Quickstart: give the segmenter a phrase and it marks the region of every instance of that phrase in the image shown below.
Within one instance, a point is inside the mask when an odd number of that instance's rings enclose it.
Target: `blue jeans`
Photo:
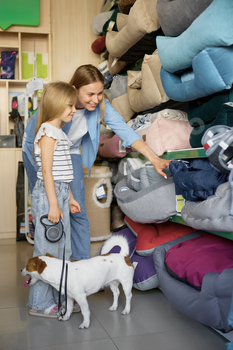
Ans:
[[[86,212],[84,179],[82,163],[81,155],[71,154],[71,156],[74,174],[74,181],[70,183],[71,189],[74,197],[79,203],[81,207],[81,213],[71,214],[70,212],[71,237],[72,259],[77,260],[86,259],[90,258],[90,226],[88,217]],[[21,152],[23,153],[23,160],[29,182],[30,191],[32,192],[37,179],[36,171],[32,165],[25,152]]]
[[[24,166],[25,167],[28,179],[30,191],[32,193],[34,187],[37,180],[37,175],[36,171],[28,158],[25,152],[23,150],[22,155]]]
[[[71,253],[70,225],[69,208],[69,196],[70,192],[68,183],[55,182],[55,188],[59,206],[63,212],[64,216],[64,227],[65,235],[58,242],[54,243],[49,242],[45,237],[45,229],[39,220],[42,215],[48,214],[49,208],[49,204],[44,186],[43,180],[38,179],[32,193],[31,203],[33,222],[35,226],[34,245],[34,251],[33,256],[44,255],[48,253],[60,259],[63,259],[63,255],[64,243],[65,245],[65,259],[70,261]],[[29,305],[32,309],[41,310],[46,309],[58,301],[58,292],[50,285],[41,281],[37,281],[34,285],[30,287],[29,296]],[[51,224],[51,222],[47,222]]]
[[[72,161],[74,174],[74,181],[70,183],[71,189],[74,197],[79,203],[81,207],[81,212],[74,214],[70,213],[71,236],[72,259],[78,260],[90,258],[90,226],[88,217],[86,212],[85,197],[85,188],[83,170],[81,155],[75,154],[71,154]]]

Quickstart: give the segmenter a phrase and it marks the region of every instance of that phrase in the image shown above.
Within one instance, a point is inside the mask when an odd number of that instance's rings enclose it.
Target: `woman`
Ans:
[[[116,110],[111,105],[108,100],[103,98],[104,92],[104,78],[100,71],[92,65],[81,65],[75,72],[70,83],[77,91],[76,112],[72,121],[63,127],[63,131],[66,133],[73,144],[70,149],[74,173],[74,180],[71,185],[71,190],[75,199],[80,205],[82,209],[80,213],[70,214],[71,232],[72,259],[77,260],[90,258],[90,227],[88,218],[86,213],[85,200],[84,178],[82,164],[90,170],[96,158],[99,144],[100,130],[100,121],[102,120],[122,139],[124,147],[129,147],[139,152],[149,159],[158,173],[165,177],[164,168],[168,167],[170,161],[159,158],[146,144],[139,135],[134,132],[125,122]],[[25,130],[23,152],[23,157],[24,163],[29,179],[30,190],[32,191],[35,182],[34,175],[35,171],[30,163],[33,149],[35,120],[37,118],[36,113]],[[80,149],[82,146],[82,159]]]

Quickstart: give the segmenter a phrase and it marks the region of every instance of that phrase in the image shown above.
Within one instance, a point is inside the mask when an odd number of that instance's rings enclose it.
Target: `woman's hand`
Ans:
[[[78,202],[74,199],[72,202],[70,199],[69,203],[69,207],[72,214],[81,212],[81,208]]]
[[[167,168],[169,166],[170,160],[163,159],[156,156],[154,160],[152,161],[151,162],[158,174],[159,174],[165,178],[167,178],[167,176],[163,171],[163,169]]]
[[[70,192],[69,207],[72,214],[81,212],[81,208],[79,204],[74,198],[70,187]]]
[[[136,140],[131,146],[133,149],[142,154],[151,162],[158,174],[162,175],[165,178],[167,178],[166,174],[162,170],[168,167],[171,160],[168,160],[160,158],[155,154],[143,140]]]

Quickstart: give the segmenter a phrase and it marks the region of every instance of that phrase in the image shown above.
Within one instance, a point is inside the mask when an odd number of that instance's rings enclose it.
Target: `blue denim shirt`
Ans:
[[[85,115],[87,123],[87,127],[88,131],[84,136],[82,140],[82,161],[84,165],[90,170],[96,158],[97,153],[99,145],[100,131],[100,122],[99,120],[101,115],[100,110],[99,104],[94,111],[90,111],[86,110]],[[129,147],[137,140],[142,139],[139,135],[135,133],[133,129],[127,125],[122,117],[111,105],[107,99],[105,99],[105,115],[103,121],[122,139],[124,147]],[[37,172],[37,167],[35,161],[34,155],[32,155],[33,151],[35,135],[35,130],[38,112],[37,111],[32,118],[25,129],[23,144],[23,150],[33,165]],[[64,125],[63,130],[67,135],[72,125],[72,121]]]

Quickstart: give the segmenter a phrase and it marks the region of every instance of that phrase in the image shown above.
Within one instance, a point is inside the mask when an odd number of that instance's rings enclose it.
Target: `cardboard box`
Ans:
[[[111,173],[109,167],[99,166],[93,166],[91,169],[90,179],[88,176],[88,169],[84,167],[85,193],[85,197],[87,213],[90,223],[91,241],[99,241],[107,239],[111,234],[111,213],[110,209],[112,200],[112,196]]]

